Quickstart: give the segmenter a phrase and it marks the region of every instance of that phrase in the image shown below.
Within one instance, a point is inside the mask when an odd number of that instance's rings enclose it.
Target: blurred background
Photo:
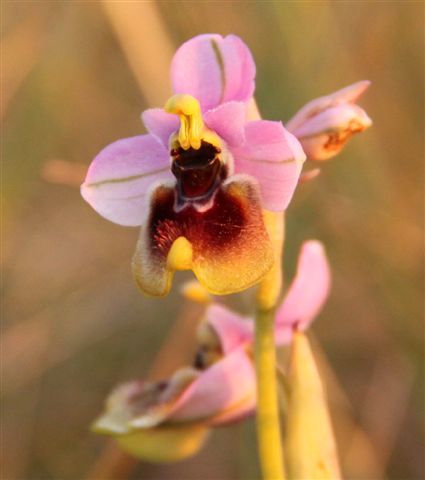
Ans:
[[[89,425],[100,411],[106,394],[118,383],[142,376],[163,377],[190,360],[194,352],[193,333],[200,315],[198,307],[185,305],[178,291],[181,274],[167,300],[146,299],[138,293],[129,270],[138,230],[121,227],[102,219],[81,199],[78,187],[92,158],[106,145],[119,138],[144,133],[139,116],[144,108],[162,105],[171,92],[168,69],[173,52],[184,41],[201,32],[236,33],[250,46],[257,63],[257,101],[265,118],[285,121],[309,100],[365,78],[374,83],[360,103],[374,120],[373,128],[352,139],[341,155],[325,165],[320,178],[300,186],[288,211],[285,268],[288,279],[293,274],[299,246],[304,239],[319,238],[326,244],[334,276],[332,296],[311,330],[328,389],[343,471],[346,479],[423,479],[423,281],[422,234],[423,212],[423,79],[424,63],[422,2],[321,2],[220,2],[5,1],[2,5],[2,30],[3,210],[2,414],[3,478],[7,480],[158,479],[252,480],[259,479],[253,421],[214,431],[208,445],[194,458],[177,464],[161,466],[132,462],[103,438],[89,433]],[[238,307],[248,308],[244,296]]]

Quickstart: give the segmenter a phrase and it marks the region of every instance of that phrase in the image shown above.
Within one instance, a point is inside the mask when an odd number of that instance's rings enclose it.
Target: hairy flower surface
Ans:
[[[167,381],[150,383],[138,381],[122,385],[108,399],[105,412],[94,424],[94,430],[100,433],[115,436],[123,447],[135,455],[146,459],[162,461],[176,458],[168,449],[164,452],[161,448],[168,448],[166,439],[171,435],[177,452],[183,456],[193,454],[206,438],[204,434],[210,427],[224,425],[241,419],[253,413],[256,405],[256,382],[252,354],[254,322],[250,317],[243,317],[219,304],[212,304],[207,308],[205,320],[201,323],[198,333],[199,346],[193,366],[179,370]],[[322,245],[317,241],[308,241],[303,245],[298,262],[297,273],[277,313],[276,326],[276,345],[284,345],[291,341],[294,330],[305,330],[321,309],[328,295],[330,284],[330,272]],[[198,443],[186,445],[188,429],[196,428]],[[157,446],[157,438],[164,438],[163,447]]]
[[[191,269],[202,284],[213,294],[227,294],[243,290],[256,283],[271,269],[274,259],[273,250],[263,222],[262,209],[281,211],[287,207],[298,181],[305,155],[299,142],[280,122],[263,120],[247,121],[247,104],[252,99],[255,86],[255,65],[248,47],[238,37],[209,34],[195,37],[181,46],[173,58],[171,72],[174,94],[162,109],[148,109],[141,115],[148,134],[119,140],[106,147],[93,161],[81,190],[82,196],[102,216],[121,225],[142,227],[133,262],[134,275],[141,290],[152,295],[166,295],[170,288],[174,271]]]
[[[372,122],[364,110],[355,103],[370,85],[370,81],[360,81],[335,92],[313,100],[307,104],[286,124],[286,128],[299,139],[307,156],[311,160],[326,160],[338,154],[352,135],[363,131],[372,125]]]

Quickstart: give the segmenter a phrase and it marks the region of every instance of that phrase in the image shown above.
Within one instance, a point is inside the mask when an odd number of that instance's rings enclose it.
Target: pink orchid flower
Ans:
[[[372,122],[364,110],[355,103],[370,85],[370,81],[360,81],[327,96],[320,97],[308,103],[286,124],[286,128],[298,138],[308,158],[312,160],[326,160],[338,154],[352,135],[363,131],[372,125]]]
[[[173,57],[171,73],[174,94],[162,109],[148,109],[141,115],[148,134],[119,140],[104,148],[92,162],[81,190],[83,198],[106,219],[125,226],[142,226],[133,262],[133,271],[138,285],[145,293],[158,296],[167,294],[171,286],[174,271],[192,269],[199,281],[213,294],[227,294],[243,290],[256,283],[268,272],[274,261],[273,250],[263,222],[262,209],[281,212],[288,206],[298,181],[305,155],[299,142],[280,122],[263,120],[247,121],[247,102],[252,101],[255,85],[255,65],[249,49],[239,37],[208,34],[195,37],[182,45]]]
[[[165,457],[150,447],[149,431],[154,439],[163,431],[165,436],[174,431],[173,442],[180,431],[181,442],[185,441],[187,433],[183,426],[202,425],[205,429],[220,426],[240,420],[253,413],[256,405],[256,379],[252,356],[254,325],[252,318],[242,316],[219,304],[212,304],[207,309],[205,318],[198,331],[199,347],[193,366],[179,370],[168,381],[152,383],[139,381],[126,384],[118,388],[108,399],[105,412],[94,424],[95,431],[114,436],[121,441],[121,445],[135,455],[150,459],[159,457],[162,461]],[[323,247],[319,241],[307,241],[302,247],[298,262],[297,274],[277,312],[276,323],[276,345],[289,344],[294,330],[306,330],[321,309],[328,295],[330,286],[330,271]],[[187,455],[194,453],[194,449],[187,449]],[[136,434],[143,431],[143,437]],[[143,448],[139,445],[142,437]]]

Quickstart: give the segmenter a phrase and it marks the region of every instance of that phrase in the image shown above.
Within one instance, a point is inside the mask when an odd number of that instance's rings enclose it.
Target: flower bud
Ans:
[[[318,98],[305,105],[286,125],[287,129],[298,138],[309,160],[326,160],[338,154],[348,140],[353,134],[361,132],[372,125],[372,121],[363,109],[354,103],[370,85],[370,81],[361,81],[336,92],[330,95]]]

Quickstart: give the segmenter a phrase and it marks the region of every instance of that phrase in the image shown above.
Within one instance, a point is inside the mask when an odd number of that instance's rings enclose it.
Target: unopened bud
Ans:
[[[286,125],[287,129],[298,138],[309,160],[326,160],[339,153],[347,141],[353,134],[361,132],[372,125],[372,121],[363,109],[356,105],[355,102],[371,83],[363,80],[330,95],[318,98],[305,105]]]

